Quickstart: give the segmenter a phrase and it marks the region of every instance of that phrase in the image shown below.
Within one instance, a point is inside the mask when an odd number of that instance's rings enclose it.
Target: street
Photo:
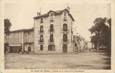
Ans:
[[[32,69],[36,68],[34,69],[39,68],[37,69],[42,68],[65,68],[80,69],[110,69],[110,57],[109,57],[103,53],[91,52],[81,52],[83,53],[69,54],[43,54],[45,55],[41,54],[43,55],[35,54],[23,54],[9,53],[5,55],[5,68],[8,69]]]

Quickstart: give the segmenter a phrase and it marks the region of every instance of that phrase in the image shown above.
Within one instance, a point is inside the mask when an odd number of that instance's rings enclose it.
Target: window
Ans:
[[[64,12],[64,16],[66,16],[66,14],[68,13]]]
[[[40,42],[43,42],[44,41],[43,36],[44,35],[40,35]]]
[[[50,22],[53,22],[55,20],[51,19]]]
[[[51,16],[53,16],[53,13],[51,13]]]
[[[43,48],[43,45],[40,45],[40,49],[42,52]]]
[[[51,24],[50,27],[50,32],[53,32],[54,31],[53,24]]]
[[[67,21],[67,15],[66,17],[67,13],[65,11],[64,14],[64,21]]]
[[[48,51],[55,51],[55,45],[48,45]]]
[[[63,24],[63,31],[67,31],[67,24]]]
[[[30,35],[30,32],[26,33],[29,35]]]
[[[53,35],[52,33],[50,36],[50,42],[54,42]]]
[[[41,24],[40,29],[40,33],[44,32],[43,31],[43,26]]]
[[[67,44],[63,44],[63,52],[67,52]]]
[[[51,16],[50,21],[51,22],[55,21],[53,19],[53,13],[51,13],[50,18]]]
[[[43,19],[42,17],[40,23],[43,23]]]
[[[76,42],[75,44],[75,48],[77,46]]]
[[[67,20],[64,16],[64,21],[68,21]]]
[[[63,41],[66,42],[67,42],[67,34],[63,34]]]

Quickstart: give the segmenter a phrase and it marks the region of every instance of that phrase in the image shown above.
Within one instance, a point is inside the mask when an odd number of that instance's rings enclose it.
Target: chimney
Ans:
[[[37,16],[40,16],[42,14],[39,12],[37,12]]]
[[[69,11],[70,11],[70,7],[68,5],[66,9]]]

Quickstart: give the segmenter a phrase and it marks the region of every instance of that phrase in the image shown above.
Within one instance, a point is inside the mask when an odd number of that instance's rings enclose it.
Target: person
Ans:
[[[24,54],[24,52],[21,47],[18,51],[19,54]]]
[[[31,47],[29,45],[28,50],[28,55],[31,51]]]

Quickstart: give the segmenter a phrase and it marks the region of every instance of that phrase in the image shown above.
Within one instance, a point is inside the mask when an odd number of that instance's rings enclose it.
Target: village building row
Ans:
[[[10,48],[9,52],[16,52],[20,51],[21,48],[21,51],[28,51],[26,50],[31,49],[31,52],[38,53],[58,53],[75,52],[76,47],[74,46],[77,45],[73,43],[76,43],[72,41],[74,40],[73,38],[73,32],[72,28],[74,20],[74,19],[70,13],[70,12],[69,8],[66,8],[66,9],[55,11],[50,10],[50,11],[45,14],[42,15],[39,13],[38,12],[36,17],[34,17],[34,27],[31,29],[26,29],[11,31],[9,35],[7,36],[5,36],[5,43],[9,43],[8,44]]]

